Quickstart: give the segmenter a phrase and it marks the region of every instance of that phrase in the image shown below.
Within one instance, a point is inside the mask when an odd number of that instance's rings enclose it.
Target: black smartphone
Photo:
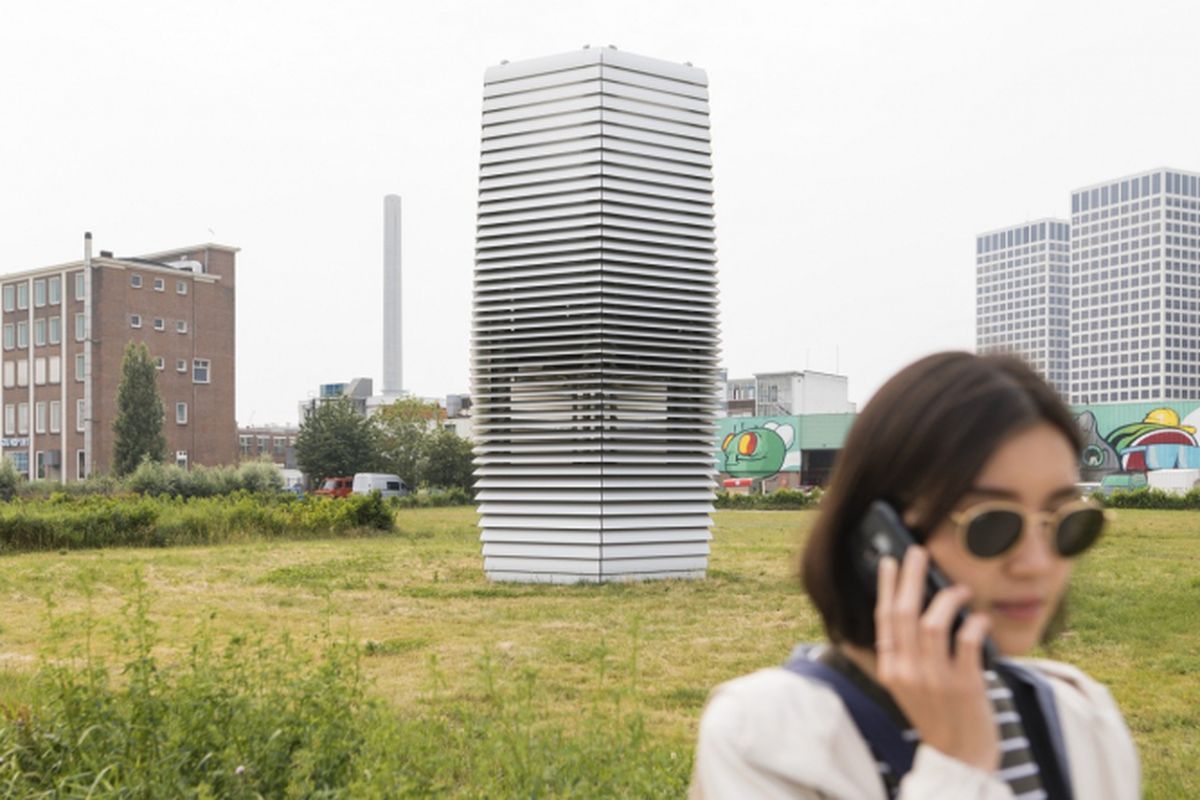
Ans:
[[[892,556],[898,563],[902,562],[907,548],[917,545],[911,533],[905,526],[896,511],[884,500],[873,501],[855,534],[856,563],[864,586],[873,602],[877,602],[878,568],[880,559],[885,556]],[[930,557],[926,572],[925,591],[922,607],[926,608],[938,591],[953,585]],[[991,669],[997,654],[993,640],[988,636],[983,643],[983,662],[986,669]],[[966,608],[959,608],[952,626],[949,646],[953,652],[956,633],[965,621],[968,613]]]

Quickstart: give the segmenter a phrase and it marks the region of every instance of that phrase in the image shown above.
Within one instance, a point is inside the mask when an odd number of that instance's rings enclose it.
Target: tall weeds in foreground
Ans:
[[[479,661],[480,689],[466,697],[447,696],[435,662],[429,663],[431,690],[416,713],[402,717],[373,698],[361,671],[357,646],[335,637],[327,623],[319,657],[306,656],[286,638],[276,642],[237,636],[219,647],[203,625],[180,663],[168,664],[155,655],[156,639],[147,589],[138,576],[124,625],[119,672],[84,649],[71,658],[47,657],[38,676],[33,703],[0,712],[0,797],[244,798],[259,797],[678,797],[684,792],[690,763],[648,739],[638,710],[593,707],[571,733],[548,722],[534,670],[524,669],[515,677],[501,671],[488,653]],[[633,685],[613,689],[617,700],[637,694]],[[603,683],[607,648],[600,649],[598,669]]]

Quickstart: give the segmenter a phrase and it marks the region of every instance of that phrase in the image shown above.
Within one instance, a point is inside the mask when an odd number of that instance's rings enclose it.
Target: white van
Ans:
[[[1147,479],[1150,487],[1178,494],[1185,494],[1194,488],[1200,487],[1200,469],[1194,468],[1178,468],[1171,469],[1150,470],[1147,474]]]
[[[401,497],[410,493],[410,489],[397,475],[380,473],[356,473],[353,477],[352,494],[366,495],[373,491],[378,490],[383,497]]]

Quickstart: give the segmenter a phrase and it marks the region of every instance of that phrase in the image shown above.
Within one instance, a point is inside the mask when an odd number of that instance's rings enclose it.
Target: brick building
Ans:
[[[225,464],[237,462],[235,407],[235,248],[209,244],[135,257],[115,257],[104,251],[93,258],[88,235],[84,260],[0,276],[0,324],[3,334],[1,401],[4,411],[2,453],[27,477],[64,481],[109,471],[114,443],[113,423],[124,348],[129,341],[145,341],[158,367],[158,387],[164,403],[167,460],[184,466]]]

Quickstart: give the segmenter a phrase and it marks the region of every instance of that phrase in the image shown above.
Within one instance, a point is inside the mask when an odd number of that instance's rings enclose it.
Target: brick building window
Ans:
[[[53,316],[48,319],[48,340],[51,345],[55,345],[61,343],[61,317],[57,316]]]
[[[176,364],[176,371],[180,373],[186,373],[188,368],[186,359],[177,359]]]
[[[15,308],[15,285],[12,284],[3,286],[3,312],[12,312]]]
[[[208,384],[210,381],[210,368],[211,362],[207,359],[193,359],[193,383]]]
[[[153,326],[156,331],[161,331],[165,330],[165,320],[161,318],[155,318],[153,322]]]
[[[188,330],[188,324],[186,320],[177,320],[175,325],[177,333],[182,334],[186,334]]]
[[[84,341],[86,337],[86,316],[83,312],[75,314],[75,341]]]
[[[129,318],[130,320],[130,328],[142,328],[142,323],[141,318],[139,314],[131,314]]]
[[[182,280],[178,280],[176,286],[176,290],[177,294],[182,295],[186,295],[188,292],[188,285],[186,281]]]
[[[186,402],[176,402],[176,423],[179,425],[185,425],[188,421],[188,408]]]
[[[46,279],[37,279],[33,281],[34,293],[34,305],[38,308],[46,306],[47,294]]]
[[[161,292],[165,290],[165,283],[164,279],[160,277],[155,277],[153,283],[153,287],[155,291]]]
[[[61,401],[54,400],[49,402],[49,431],[52,433],[58,433],[61,431],[62,419],[62,408]]]
[[[75,274],[75,299],[78,301],[84,300],[86,292],[85,275],[82,271]]]
[[[61,279],[58,275],[48,279],[48,300],[50,305],[59,305],[61,301]]]
[[[130,281],[131,287],[136,288],[142,288],[142,276],[136,273],[132,273],[130,277]]]
[[[85,430],[86,414],[86,404],[84,399],[78,399],[76,402],[76,432],[82,432]]]

